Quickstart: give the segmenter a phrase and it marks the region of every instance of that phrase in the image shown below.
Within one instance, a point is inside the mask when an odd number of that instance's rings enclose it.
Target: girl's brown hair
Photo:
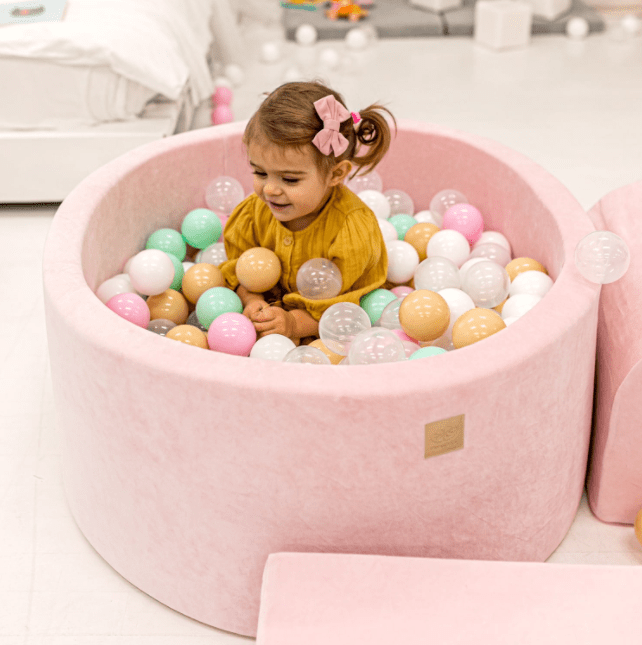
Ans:
[[[382,112],[388,112],[396,127],[396,120],[388,109],[378,104],[373,104],[360,111],[361,121],[355,126],[352,117],[340,124],[340,132],[349,142],[347,149],[337,158],[332,151],[329,155],[322,154],[311,142],[324,125],[314,106],[314,102],[331,94],[348,110],[341,95],[316,79],[310,82],[292,82],[281,85],[267,96],[247,125],[243,137],[243,143],[247,147],[252,140],[262,140],[283,148],[293,147],[301,151],[307,146],[311,147],[317,167],[325,177],[336,163],[347,160],[357,167],[351,178],[359,174],[363,175],[372,171],[388,151],[391,139],[390,127]]]

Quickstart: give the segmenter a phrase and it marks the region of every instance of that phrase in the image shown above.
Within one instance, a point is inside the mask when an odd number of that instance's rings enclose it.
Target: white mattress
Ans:
[[[0,77],[3,87],[11,88],[9,92],[4,92],[0,104],[0,130],[56,129],[96,124],[108,121],[130,120],[139,116],[149,101],[155,96],[156,92],[115,72],[107,66],[62,66],[46,60],[21,58],[0,57]]]

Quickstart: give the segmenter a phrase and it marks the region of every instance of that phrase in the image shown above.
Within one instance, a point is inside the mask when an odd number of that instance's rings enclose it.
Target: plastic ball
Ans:
[[[174,278],[170,286],[171,289],[177,290],[177,291],[181,289],[182,280],[184,275],[184,270],[182,262],[175,256],[170,253],[166,253],[172,262],[174,267]]]
[[[350,365],[358,365],[377,364],[402,361],[406,358],[405,350],[401,339],[391,331],[383,328],[372,328],[360,332],[354,339],[351,345],[348,356]]]
[[[567,21],[565,29],[567,36],[574,39],[582,39],[586,37],[590,30],[590,26],[587,20],[584,18],[576,16]]]
[[[244,190],[241,184],[237,179],[227,176],[219,176],[210,182],[206,188],[205,193],[205,200],[208,208],[217,214],[229,215],[240,202],[244,200]]]
[[[211,350],[239,356],[248,356],[257,338],[256,331],[252,322],[240,312],[225,312],[215,318],[209,326],[207,334],[207,341]]]
[[[469,295],[459,288],[446,288],[437,292],[443,297],[447,304],[450,312],[450,322],[445,334],[452,338],[452,329],[456,320],[463,314],[475,307],[475,303]]]
[[[136,293],[122,293],[114,296],[106,302],[106,306],[121,317],[141,327],[146,328],[150,321],[150,312],[144,299]]]
[[[146,249],[155,249],[169,253],[178,258],[181,262],[185,259],[186,251],[186,244],[181,234],[176,230],[169,228],[164,228],[156,231],[150,235],[146,243]]]
[[[133,293],[134,291],[129,275],[126,273],[122,273],[106,280],[100,285],[96,291],[97,296],[105,305],[113,296],[124,293]]]
[[[477,307],[483,307],[492,308],[500,304],[507,298],[511,284],[509,276],[505,269],[501,266],[489,260],[485,260],[476,264],[469,269],[462,285],[462,290],[470,296]]]
[[[319,322],[319,334],[322,341],[330,351],[343,356],[347,355],[353,338],[360,332],[371,327],[371,322],[367,313],[358,305],[348,302],[340,302],[332,305],[323,313]]]
[[[519,317],[515,316],[510,316],[512,317],[503,318],[504,322],[506,326],[507,327],[514,323],[515,321],[519,320]]]
[[[183,343],[189,345],[203,349],[208,349],[207,337],[204,331],[190,325],[184,324],[182,325],[178,325],[167,332],[166,337]]]
[[[463,234],[454,230],[441,230],[432,236],[427,246],[427,257],[439,256],[448,258],[459,267],[469,258],[470,252],[470,246],[467,240]]]
[[[429,210],[423,210],[414,214],[413,216],[418,223],[427,223],[434,224],[439,229],[441,228],[443,221],[443,217]]]
[[[281,276],[282,270],[280,261],[277,255],[269,249],[261,247],[254,247],[243,252],[238,259],[235,267],[236,275],[241,285],[251,292],[258,293],[263,293],[273,288],[278,282]]]
[[[317,31],[315,27],[309,24],[302,24],[295,30],[295,38],[296,42],[300,45],[307,46],[313,45],[317,41],[318,35]]]
[[[178,325],[185,324],[189,313],[187,301],[181,293],[173,289],[169,289],[159,294],[149,297],[146,302],[149,311],[151,319],[165,319],[170,320]]]
[[[413,292],[414,290],[412,287],[404,285],[400,285],[390,289],[390,291],[396,295],[399,298],[409,294]]]
[[[506,326],[502,318],[497,312],[484,308],[475,308],[461,315],[456,321],[453,327],[452,335],[454,347],[458,349],[467,346],[484,339],[504,329]]]
[[[353,192],[358,195],[361,192],[367,190],[373,190],[382,193],[383,189],[383,182],[381,177],[376,170],[373,170],[364,175],[358,175],[347,181],[346,186]]]
[[[428,345],[422,345],[427,346],[435,347],[443,349],[448,352],[456,349],[453,343],[452,338],[452,327],[448,326],[450,331],[445,332],[444,334],[434,341],[433,341]],[[454,320],[451,320],[451,325],[454,326]]]
[[[409,337],[421,342],[436,340],[447,330],[450,320],[450,313],[445,299],[436,292],[425,290],[415,290],[404,298],[399,310],[399,318],[402,328]]]
[[[399,214],[394,214],[387,221],[393,225],[397,233],[397,239],[404,240],[407,231],[412,227],[417,224],[413,217],[411,215]]]
[[[146,329],[161,336],[165,336],[169,330],[177,326],[176,323],[170,320],[160,318],[158,319],[154,319],[150,321]]]
[[[185,324],[187,324],[198,328],[205,332],[208,330],[199,323],[197,313],[194,309],[189,315]]]
[[[218,266],[227,260],[227,256],[224,243],[222,242],[218,242],[213,244],[202,250],[199,254],[199,262],[211,264],[215,266]]]
[[[233,122],[234,118],[233,113],[231,109],[228,105],[218,105],[212,109],[211,117],[211,121],[212,125],[220,125]]]
[[[419,264],[414,274],[414,285],[416,289],[435,291],[448,288],[454,288],[458,289],[461,285],[461,279],[458,267],[450,260],[444,257],[436,256],[424,260]]]
[[[302,297],[317,300],[333,298],[341,292],[342,284],[342,275],[337,265],[331,261],[325,258],[313,258],[303,263],[297,272],[296,279],[297,290]]]
[[[222,225],[220,220],[216,213],[209,209],[203,208],[198,208],[191,211],[184,217],[181,227],[181,231],[187,243],[193,247],[199,249],[203,249],[219,240],[222,232]]]
[[[231,79],[225,76],[218,76],[214,78],[213,85],[215,90],[221,87],[225,87],[231,89],[232,85]]]
[[[430,346],[420,348],[408,357],[412,360],[428,357],[431,357],[447,353],[446,349],[440,347]]]
[[[517,257],[505,266],[505,268],[511,280],[514,280],[517,275],[526,271],[535,270],[541,271],[548,275],[548,273],[544,266],[536,260],[526,257]],[[576,253],[577,255],[577,248]]]
[[[475,258],[471,258],[466,261],[459,269],[461,281],[462,285],[466,275],[472,266],[487,259],[479,256]]]
[[[233,99],[233,93],[230,87],[223,85],[216,87],[212,95],[212,103],[215,105],[230,105]]]
[[[316,339],[307,346],[313,347],[318,349],[324,353],[329,359],[331,364],[337,365],[345,358],[341,355],[330,351],[320,339]]]
[[[530,294],[517,294],[517,295],[510,297],[504,304],[502,308],[501,317],[505,319],[513,317],[518,318],[524,315],[539,303],[542,298],[538,296]]]
[[[132,286],[138,293],[146,295],[155,295],[169,289],[174,279],[175,267],[169,255],[162,251],[155,249],[146,249],[133,256],[129,262],[127,268]]]
[[[387,280],[395,284],[402,284],[411,280],[419,264],[419,255],[412,245],[402,240],[393,240],[386,243],[388,258]]]
[[[345,37],[345,44],[347,49],[355,51],[362,51],[368,46],[369,42],[368,34],[359,28],[353,28],[348,31]]]
[[[183,270],[184,273],[188,271],[195,263],[190,261],[184,261],[180,264],[182,264]]]
[[[637,514],[634,521],[634,529],[635,535],[641,546],[642,544],[642,508]]]
[[[484,225],[482,214],[477,208],[470,204],[455,204],[446,210],[443,216],[442,228],[454,230],[458,231],[464,235],[471,246],[480,238],[483,231]]]
[[[388,304],[397,299],[395,295],[387,289],[378,288],[361,297],[359,305],[367,314],[370,320],[371,325],[375,325],[380,318],[384,309]]]
[[[477,258],[482,258],[492,261],[501,266],[504,267],[511,261],[511,256],[509,251],[504,246],[493,243],[487,243],[479,245],[475,245],[470,255],[470,259]]]
[[[484,231],[477,242],[473,245],[473,250],[480,246],[480,245],[490,243],[499,245],[504,247],[512,258],[512,251],[510,243],[506,237],[501,233],[497,231]]]
[[[467,204],[468,200],[464,194],[458,190],[446,188],[440,191],[433,196],[430,203],[430,210],[438,216],[442,218],[448,209],[456,204]]]
[[[600,284],[609,284],[621,278],[626,272],[630,264],[630,255],[628,247],[625,241],[617,235],[608,231],[596,231],[584,237],[578,244],[575,250],[575,263],[578,270],[587,280]]]
[[[330,359],[318,348],[307,345],[296,347],[288,352],[283,359],[283,362],[290,363],[325,365],[330,365]]]
[[[415,223],[408,228],[403,238],[403,240],[411,244],[415,249],[419,256],[420,262],[427,258],[426,252],[428,243],[434,234],[441,230],[433,223],[417,223],[414,217],[413,219]]]
[[[402,214],[413,216],[414,212],[414,202],[408,193],[400,189],[388,189],[383,193],[390,204],[390,215],[392,216]]]
[[[183,276],[182,285],[182,292],[186,299],[192,304],[196,304],[203,293],[209,289],[216,287],[225,287],[225,279],[219,268],[211,264],[199,262],[191,267]]]
[[[280,334],[269,334],[258,339],[252,347],[250,351],[249,357],[259,359],[277,361],[282,361],[287,353],[296,347],[295,343],[289,338]]]
[[[552,279],[547,275],[539,271],[527,271],[518,275],[511,283],[509,293],[510,297],[523,293],[542,297],[548,293],[554,284]]]
[[[341,59],[339,53],[334,49],[330,48],[326,48],[320,51],[319,58],[319,62],[324,66],[332,70],[336,69],[339,65]]]
[[[203,327],[208,330],[211,324],[216,318],[224,313],[242,313],[243,307],[241,300],[235,292],[225,287],[215,287],[209,289],[202,294],[196,304],[196,309],[198,320]]]
[[[622,18],[621,23],[623,29],[628,35],[632,36],[636,36],[640,34],[642,30],[642,22],[641,18],[633,14],[629,14]]]
[[[379,318],[376,322],[376,324],[387,329],[393,330],[394,329],[401,329],[401,324],[399,320],[399,309],[403,300],[403,297],[395,297],[395,299],[386,304]]]
[[[398,240],[399,238],[398,232],[394,225],[389,220],[381,218],[377,218],[377,221],[381,230],[384,241]]]
[[[281,50],[277,42],[270,41],[263,44],[260,51],[260,57],[262,62],[270,64],[277,62],[281,57]]]
[[[245,78],[245,74],[242,68],[237,64],[227,64],[224,69],[224,74],[227,79],[229,79],[234,86],[239,86],[244,82]]]
[[[391,209],[389,201],[380,191],[369,189],[358,192],[358,197],[371,209],[378,218],[388,219],[391,213]]]

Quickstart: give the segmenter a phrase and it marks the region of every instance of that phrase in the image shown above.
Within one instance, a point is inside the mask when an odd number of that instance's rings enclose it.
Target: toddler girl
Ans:
[[[379,163],[389,148],[391,133],[382,110],[393,116],[387,109],[375,103],[359,113],[349,113],[341,96],[318,81],[285,83],[268,95],[245,129],[243,140],[254,175],[254,192],[235,208],[223,230],[227,259],[220,267],[229,287],[235,289],[243,304],[245,314],[254,324],[258,337],[274,333],[285,335],[298,344],[304,338],[318,335],[318,321],[325,310],[334,303],[346,301],[358,304],[362,296],[384,284],[387,273],[386,247],[375,214],[343,183],[354,165],[368,173]],[[281,261],[282,273],[278,286],[266,294],[252,293],[240,285],[235,272],[236,261],[243,252],[256,246],[273,250]],[[312,258],[325,258],[335,263],[342,274],[342,290],[335,298],[316,300],[305,298],[297,292],[296,277],[301,264]]]

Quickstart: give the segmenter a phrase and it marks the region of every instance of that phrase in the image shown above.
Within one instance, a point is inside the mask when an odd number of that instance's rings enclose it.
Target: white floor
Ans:
[[[57,205],[20,207],[0,206],[0,301],[2,305],[0,344],[0,640],[3,645],[167,645],[234,644],[253,640],[225,633],[184,617],[145,595],[113,571],[86,542],[69,513],[61,484],[59,438],[56,430],[45,333],[41,278],[41,253]],[[379,99],[400,118],[428,121],[490,137],[527,155],[563,182],[586,210],[609,191],[642,178],[642,36],[624,41],[607,32],[578,42],[562,36],[535,36],[527,49],[499,53],[480,48],[470,39],[459,38],[383,40],[359,56],[346,52],[342,43],[323,43],[305,51],[288,42],[286,48],[287,60],[297,60],[304,74],[309,76],[319,49],[334,46],[343,54],[341,69],[321,75],[345,96],[349,108],[356,111]],[[549,562],[642,565],[642,547],[636,542],[632,527],[605,525],[593,517],[583,498],[572,528]],[[237,119],[248,118],[260,101],[260,94],[281,83],[289,61],[270,65],[252,63],[246,70],[246,83],[235,90],[234,108]],[[265,35],[258,33],[247,43],[251,53]]]

